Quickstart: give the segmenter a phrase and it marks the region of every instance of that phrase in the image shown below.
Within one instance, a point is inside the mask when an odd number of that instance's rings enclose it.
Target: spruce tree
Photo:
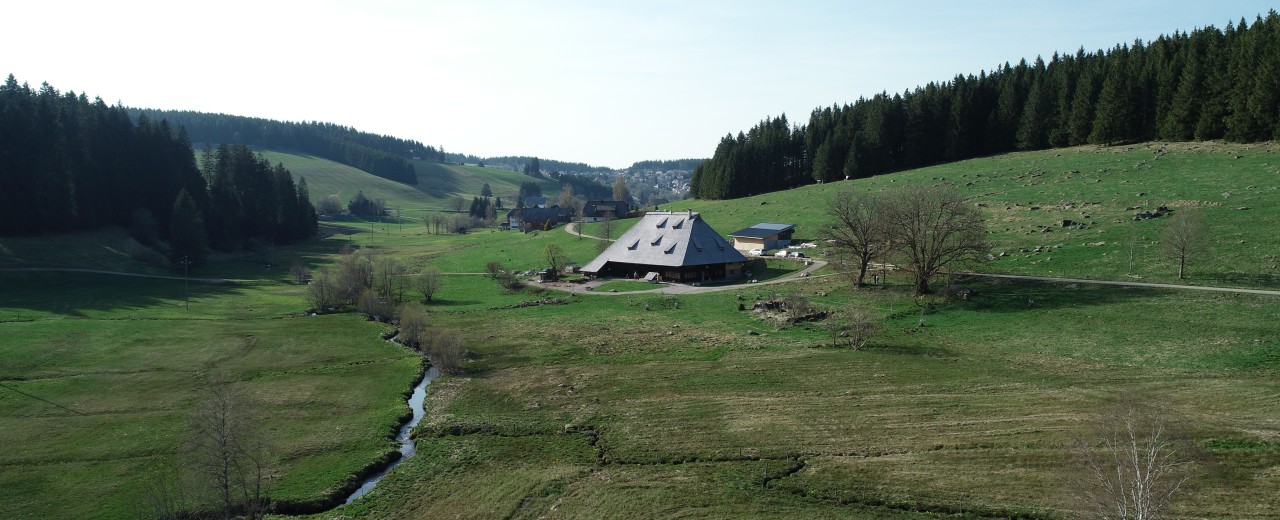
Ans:
[[[202,265],[207,259],[208,251],[204,222],[199,210],[190,194],[184,189],[178,195],[174,203],[169,225],[170,261],[172,267],[181,267],[185,261],[190,266]]]

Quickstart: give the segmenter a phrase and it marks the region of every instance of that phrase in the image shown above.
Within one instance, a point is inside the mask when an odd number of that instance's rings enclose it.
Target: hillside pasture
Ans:
[[[1280,235],[1271,231],[1280,220],[1280,145],[1269,143],[1246,145],[1199,141],[1195,143],[1154,143],[1109,147],[1088,146],[987,157],[862,179],[815,185],[728,201],[681,201],[671,205],[673,209],[692,208],[723,234],[763,221],[797,223],[796,239],[814,240],[825,220],[825,203],[838,190],[852,189],[869,193],[885,193],[901,187],[951,183],[986,217],[996,259],[976,269],[988,272],[1177,283],[1176,270],[1160,256],[1160,233],[1167,219],[1134,220],[1135,215],[1164,206],[1176,211],[1201,210],[1213,236],[1210,255],[1189,264],[1187,284],[1280,288]],[[1064,227],[1064,220],[1082,224]]]

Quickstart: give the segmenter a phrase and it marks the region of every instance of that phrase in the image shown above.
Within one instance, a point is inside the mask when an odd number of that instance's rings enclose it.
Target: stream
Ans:
[[[401,426],[395,439],[401,443],[399,450],[402,455],[384,469],[369,477],[345,500],[344,504],[349,504],[363,496],[374,488],[376,484],[400,463],[416,454],[416,446],[410,435],[412,429],[418,425],[424,416],[424,403],[427,385],[440,375],[438,369],[433,363],[424,375],[422,381],[415,386],[411,395],[407,402],[412,411],[412,418]]]

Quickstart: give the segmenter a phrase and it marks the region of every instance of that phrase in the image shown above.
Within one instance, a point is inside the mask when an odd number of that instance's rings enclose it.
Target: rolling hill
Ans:
[[[1087,146],[985,157],[856,180],[813,185],[734,200],[690,200],[673,203],[667,209],[700,211],[719,232],[726,234],[761,221],[797,223],[797,239],[814,240],[825,218],[825,202],[839,189],[880,192],[911,185],[954,184],[985,215],[996,258],[979,268],[986,272],[1174,282],[1177,274],[1159,255],[1159,236],[1166,219],[1134,220],[1136,214],[1165,206],[1175,211],[1194,208],[1204,213],[1214,241],[1209,255],[1188,273],[1188,284],[1273,288],[1280,285],[1280,268],[1277,264],[1280,238],[1273,230],[1280,219],[1280,149],[1276,143],[1232,144],[1219,142],[1153,143],[1113,147]],[[1131,242],[1135,251],[1132,272],[1128,266]],[[1064,220],[1083,224],[1064,227]]]
[[[280,150],[257,150],[272,163],[281,163],[297,177],[306,177],[313,202],[330,195],[336,195],[345,203],[361,190],[369,198],[385,200],[389,209],[401,208],[405,217],[415,219],[426,213],[445,210],[448,200],[456,195],[468,200],[479,194],[484,183],[488,183],[496,196],[509,200],[509,195],[516,193],[521,183],[534,179],[515,172],[472,165],[452,165],[423,161],[413,161],[419,183],[415,187],[377,177],[362,170],[312,155]],[[559,186],[554,180],[536,179],[546,195],[553,196],[559,192]]]

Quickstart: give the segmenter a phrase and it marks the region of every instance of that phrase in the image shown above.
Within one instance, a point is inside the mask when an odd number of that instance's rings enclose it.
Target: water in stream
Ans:
[[[440,375],[436,366],[432,365],[425,374],[421,382],[415,386],[408,402],[413,414],[411,419],[400,428],[396,438],[401,444],[399,450],[402,456],[384,469],[369,477],[345,500],[344,504],[349,504],[372,490],[376,484],[401,462],[415,455],[416,451],[415,443],[410,437],[411,430],[417,426],[424,416],[425,389],[428,384]]]

